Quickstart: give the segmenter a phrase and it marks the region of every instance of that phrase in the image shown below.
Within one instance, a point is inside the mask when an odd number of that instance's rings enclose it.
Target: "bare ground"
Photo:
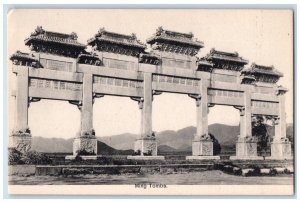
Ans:
[[[293,175],[275,176],[267,176],[247,177],[230,175],[217,170],[209,170],[211,171],[193,172],[185,173],[157,174],[133,174],[111,175],[86,175],[66,176],[68,177],[60,176],[36,176],[32,175],[25,177],[26,176],[9,175],[9,184],[16,185],[107,185],[128,184],[155,183],[171,185],[293,185]]]

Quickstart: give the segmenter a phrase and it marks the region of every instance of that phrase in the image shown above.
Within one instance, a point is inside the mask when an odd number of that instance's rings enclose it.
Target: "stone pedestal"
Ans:
[[[196,159],[220,159],[220,157],[218,156],[213,156],[213,141],[210,137],[209,135],[202,135],[199,140],[198,138],[197,140],[197,136],[195,136],[196,139],[193,141],[192,146],[192,156],[187,156],[186,158],[187,160]]]
[[[97,140],[96,138],[92,138],[78,137],[79,138],[75,138],[73,142],[73,155],[75,156],[79,154],[80,155],[96,155],[97,153]]]
[[[237,159],[243,159],[256,160],[263,159],[263,157],[261,157],[257,156],[257,139],[254,137],[252,137],[248,136],[250,137],[239,138],[238,142],[236,144],[236,156],[233,156],[229,158],[234,160]]]
[[[31,148],[31,144],[32,138],[31,134],[27,133],[14,134],[14,132],[11,137],[10,135],[11,147],[12,147],[19,151],[19,152],[24,153],[28,152]]]
[[[213,156],[213,142],[210,140],[201,140],[197,141],[193,141],[192,146],[192,155],[195,156]]]
[[[157,143],[155,138],[142,138],[137,140],[136,140],[134,144],[134,150],[136,155],[153,156],[157,156]]]
[[[274,140],[271,144],[271,157],[268,157],[268,159],[275,159],[280,160],[289,159],[293,159],[291,149],[291,144],[288,139],[289,138],[283,138],[279,140]]]

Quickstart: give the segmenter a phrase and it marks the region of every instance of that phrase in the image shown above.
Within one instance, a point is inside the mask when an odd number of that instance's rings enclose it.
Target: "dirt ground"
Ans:
[[[267,176],[247,177],[230,175],[217,170],[209,170],[211,171],[195,172],[184,173],[156,174],[133,174],[111,175],[80,175],[64,177],[65,176],[36,176],[32,175],[25,177],[26,176],[9,175],[9,184],[16,185],[106,185],[129,184],[155,183],[171,185],[293,185],[293,175],[275,176]]]

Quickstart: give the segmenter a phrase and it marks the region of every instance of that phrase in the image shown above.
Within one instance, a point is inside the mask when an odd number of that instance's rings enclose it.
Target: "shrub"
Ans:
[[[83,149],[84,150],[79,150],[75,153],[78,155],[84,156],[95,155],[95,152],[89,152]]]
[[[30,151],[25,153],[24,153],[21,158],[21,161],[26,164],[51,164],[52,162],[52,160],[47,156],[43,153],[35,151]]]
[[[9,157],[9,165],[13,165],[22,164],[23,162],[21,161],[22,153],[17,150],[14,148],[9,148],[9,153],[8,151]]]

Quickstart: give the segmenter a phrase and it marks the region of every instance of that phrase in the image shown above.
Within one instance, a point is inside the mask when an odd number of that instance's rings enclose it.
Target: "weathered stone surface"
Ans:
[[[134,146],[134,150],[136,154],[142,155],[157,156],[157,143],[155,139],[139,139],[135,141]]]
[[[283,140],[278,140],[280,141],[275,141],[272,143],[271,144],[271,157],[268,158],[270,159],[292,159],[291,147],[291,143],[289,141]]]
[[[17,150],[22,153],[28,152],[31,148],[31,144],[32,136],[30,134],[26,133],[23,134],[15,135],[10,136],[11,146],[12,147],[13,147]]]
[[[250,159],[254,157],[257,157],[257,140],[253,137],[246,137],[242,138],[239,138],[238,142],[236,144],[236,158],[240,158],[239,157],[242,159],[248,158]]]
[[[97,151],[97,140],[95,137],[94,139],[88,138],[75,138],[73,142],[73,155],[78,155],[76,154],[85,155],[96,155]]]
[[[210,140],[202,140],[198,141],[193,141],[192,146],[192,155],[195,156],[213,156],[213,142]]]

